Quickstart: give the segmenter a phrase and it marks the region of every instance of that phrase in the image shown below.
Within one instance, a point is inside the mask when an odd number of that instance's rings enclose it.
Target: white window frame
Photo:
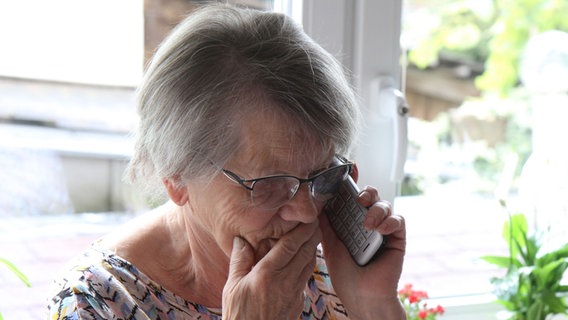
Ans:
[[[377,107],[373,100],[378,93],[377,88],[373,86],[373,82],[380,78],[390,78],[395,89],[401,90],[401,78],[402,70],[400,62],[401,53],[400,40],[402,1],[396,0],[366,1],[341,0],[304,0],[302,21],[305,31],[315,40],[338,59],[352,76],[351,81],[360,99],[361,108],[367,120],[363,125],[360,144],[356,147],[355,158],[361,173],[358,184],[381,186],[381,197],[392,202],[399,193],[399,182],[392,179],[393,156],[394,150],[391,131],[382,132],[385,126],[377,126],[369,115],[377,113]]]

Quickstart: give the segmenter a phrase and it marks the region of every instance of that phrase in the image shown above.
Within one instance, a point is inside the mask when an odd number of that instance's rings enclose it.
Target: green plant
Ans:
[[[31,287],[31,284],[29,280],[13,263],[6,259],[0,257],[0,263],[3,264],[17,276],[27,287]],[[0,312],[0,320],[4,319],[3,318],[2,314]]]
[[[547,245],[543,240],[544,233],[538,230],[529,233],[528,223],[524,214],[513,214],[505,224],[503,230],[503,238],[508,242],[509,256],[485,256],[481,258],[490,263],[507,269],[506,275],[502,278],[493,278],[491,281],[494,287],[498,302],[511,312],[510,319],[519,320],[544,320],[548,315],[563,314],[568,314],[568,306],[566,301],[567,285],[562,285],[561,281],[568,267],[568,243],[554,249],[548,249]]]

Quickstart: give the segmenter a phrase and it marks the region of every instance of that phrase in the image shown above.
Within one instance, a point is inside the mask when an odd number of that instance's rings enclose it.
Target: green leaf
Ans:
[[[512,256],[520,255],[525,265],[534,265],[536,262],[538,252],[541,245],[540,242],[540,236],[537,235],[529,236],[528,225],[525,215],[521,214],[510,215],[510,221],[506,223],[503,232],[503,236],[507,239]]]
[[[568,292],[568,286],[564,285],[560,285],[562,286],[557,286],[556,291],[559,292]]]
[[[500,299],[499,299],[495,301],[506,309],[510,311],[515,311],[516,309],[515,305],[511,301]]]
[[[544,309],[544,305],[542,301],[536,301],[531,305],[529,307],[527,313],[527,319],[536,320],[544,320],[545,318]]]
[[[520,262],[516,259],[511,259],[510,257],[500,256],[491,256],[487,255],[489,256],[483,256],[479,258],[491,264],[504,268],[508,268],[512,265],[519,267],[521,266]]]
[[[548,308],[548,312],[555,313],[553,314],[565,313],[567,310],[566,302],[561,298],[557,296],[552,292],[547,292],[543,297],[543,301]]]
[[[533,235],[535,236],[527,237],[526,246],[527,259],[528,259],[527,263],[533,265],[535,265],[537,260],[538,253],[541,246],[541,244],[540,237],[537,235]]]
[[[548,255],[552,256],[554,260],[562,258],[568,258],[568,243],[566,243],[566,244],[559,248],[544,255]]]
[[[544,286],[555,286],[559,283],[563,276],[564,270],[566,270],[567,263],[561,260],[553,262],[548,264],[542,268],[538,270],[540,274],[541,279],[543,282]]]
[[[532,265],[530,257],[529,248],[528,244],[527,246],[526,234],[522,233],[519,237],[517,234],[517,236],[513,238],[513,240],[516,250],[521,257],[525,264],[526,265]]]
[[[2,263],[8,267],[27,287],[31,287],[31,284],[27,277],[12,263],[6,259],[2,258],[0,258],[0,263]]]
[[[516,241],[522,248],[525,244],[526,240],[525,234],[526,235],[528,230],[528,226],[526,218],[523,214],[515,214],[510,216],[509,221],[504,224],[502,234],[503,237],[511,247],[511,241]]]

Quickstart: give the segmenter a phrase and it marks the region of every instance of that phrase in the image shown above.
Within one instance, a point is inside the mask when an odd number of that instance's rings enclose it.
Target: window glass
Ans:
[[[0,72],[0,118],[12,124],[81,130],[126,133],[134,129],[136,122],[134,102],[134,91],[141,78],[145,66],[155,49],[171,29],[186,15],[204,1],[183,1],[134,0],[126,1],[100,0],[56,0],[50,1],[28,0],[11,2],[0,2],[0,38],[3,44]],[[274,4],[272,0],[232,0],[234,4],[267,10],[276,9],[286,12],[291,7],[286,0]]]
[[[2,57],[0,61],[0,76],[80,83],[112,85],[119,86],[135,86],[140,77],[143,65],[143,0],[124,1],[102,0],[54,0],[50,1],[29,0],[25,1],[0,1],[0,38],[3,42]]]
[[[558,147],[567,134],[565,120],[568,115],[565,106],[567,101],[568,57],[568,25],[563,14],[568,8],[566,2],[528,1],[406,0],[404,6],[402,42],[409,61],[406,77],[406,95],[410,106],[409,139],[409,155],[406,167],[407,177],[402,192],[413,206],[397,208],[412,210],[409,219],[409,252],[407,262],[408,278],[439,296],[490,292],[493,288],[490,282],[490,276],[504,276],[506,270],[484,262],[479,257],[486,255],[508,255],[507,242],[502,237],[503,225],[513,213],[527,216],[530,232],[545,232],[543,251],[568,242],[563,228],[568,222],[568,157]],[[417,213],[413,208],[427,208]],[[432,241],[414,241],[427,238]]]

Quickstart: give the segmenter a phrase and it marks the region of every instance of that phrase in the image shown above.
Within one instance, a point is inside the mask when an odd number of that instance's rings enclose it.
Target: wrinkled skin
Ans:
[[[284,205],[271,211],[261,210],[251,205],[249,191],[218,172],[209,182],[196,179],[188,181],[181,187],[166,178],[164,183],[171,199],[177,206],[164,222],[174,245],[168,254],[168,265],[152,273],[152,265],[144,270],[171,290],[187,300],[213,307],[223,307],[223,319],[298,319],[303,307],[305,286],[315,266],[317,245],[322,243],[332,282],[337,294],[347,309],[352,319],[405,319],[404,312],[397,298],[396,290],[401,271],[405,247],[405,229],[403,217],[392,215],[390,204],[381,200],[377,188],[365,187],[358,200],[370,209],[365,224],[369,229],[375,229],[389,238],[380,256],[364,267],[357,266],[343,245],[332,230],[326,217],[321,215],[323,204],[312,198],[306,185],[302,185],[294,198]],[[248,120],[261,125],[243,128],[243,147],[223,167],[246,179],[250,179],[276,174],[287,174],[302,178],[310,177],[314,172],[329,167],[335,150],[323,150],[301,130],[291,130],[292,121],[278,113],[260,112]],[[356,181],[359,173],[355,170],[353,177]]]

